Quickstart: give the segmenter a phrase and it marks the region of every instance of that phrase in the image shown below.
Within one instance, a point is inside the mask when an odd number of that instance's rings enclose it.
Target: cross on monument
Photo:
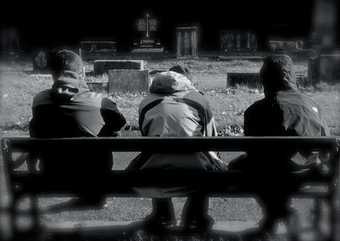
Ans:
[[[156,31],[157,31],[158,23],[156,19],[151,17],[149,13],[146,13],[145,18],[142,18],[138,19],[137,23],[137,27],[138,31],[143,32],[145,32],[145,37],[148,38],[150,37],[150,33]]]

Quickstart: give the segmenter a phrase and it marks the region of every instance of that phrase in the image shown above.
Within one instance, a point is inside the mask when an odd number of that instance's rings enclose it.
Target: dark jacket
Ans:
[[[116,136],[118,131],[124,126],[126,122],[113,100],[100,94],[89,91],[86,85],[75,88],[71,86],[58,85],[57,81],[52,89],[46,90],[41,92],[34,98],[32,110],[33,112],[33,117],[30,123],[30,134],[33,137],[46,138],[81,137]],[[79,174],[89,172],[93,173],[98,169],[112,170],[112,153],[105,153],[93,150],[61,150],[57,153],[44,152],[40,154],[41,162],[40,166],[46,173],[57,173],[61,171],[70,173],[75,172]]]
[[[261,75],[264,86],[265,98],[256,102],[247,109],[244,116],[244,127],[246,136],[324,136],[329,135],[329,130],[318,105],[309,97],[299,92],[296,85],[296,80],[293,68],[292,62],[286,62],[286,57],[280,58],[269,58],[265,59],[263,67],[261,71]],[[278,163],[273,161],[273,156],[282,161],[284,166],[288,159],[292,159],[296,153],[288,153],[277,150],[267,150],[267,153],[262,153],[252,152],[247,154],[254,157],[257,161],[256,165],[268,156],[267,161],[278,168]],[[308,157],[309,149],[299,153],[306,158]]]

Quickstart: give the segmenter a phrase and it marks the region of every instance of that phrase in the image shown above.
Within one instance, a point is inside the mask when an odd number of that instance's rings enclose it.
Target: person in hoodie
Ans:
[[[69,50],[59,50],[51,53],[50,58],[50,64],[53,80],[53,88],[42,91],[34,97],[32,109],[32,117],[29,127],[31,137],[46,138],[79,137],[95,137],[99,136],[103,137],[116,136],[119,130],[125,125],[126,121],[124,117],[120,112],[112,99],[101,94],[90,91],[85,81],[85,70],[80,56]],[[100,205],[104,201],[99,192],[100,185],[106,185],[101,182],[101,178],[112,169],[113,161],[111,152],[102,152],[91,150],[62,150],[52,153],[47,151],[39,154],[40,163],[39,167],[44,174],[49,177],[59,178],[61,182],[71,180],[73,182],[78,182],[80,190],[80,197],[74,201],[74,205]]]
[[[286,55],[273,55],[265,58],[260,73],[260,77],[263,85],[265,97],[251,105],[245,112],[244,117],[244,130],[246,136],[324,136],[329,135],[329,130],[319,107],[311,98],[300,93],[297,87],[293,63],[290,57]],[[295,183],[290,181],[289,175],[294,172],[311,170],[316,167],[320,160],[308,150],[303,150],[298,153],[294,152],[284,152],[280,149],[255,150],[249,151],[246,158],[240,158],[230,163],[228,167],[232,170],[237,169],[247,171],[249,175],[249,179],[255,186],[258,196],[264,207],[265,211],[265,217],[262,221],[261,226],[261,230],[267,232],[272,232],[276,221],[281,218],[285,218],[290,214],[286,205],[290,195],[299,186]]]
[[[202,93],[198,92],[191,82],[189,70],[182,66],[174,66],[168,71],[158,73],[154,76],[149,90],[150,94],[143,99],[139,107],[139,126],[143,136],[170,137],[215,136],[217,135],[214,119],[208,101]],[[143,153],[131,162],[128,168],[130,170],[177,171],[221,171],[226,170],[226,166],[217,156],[215,152],[198,152],[186,154]],[[183,210],[182,217],[182,224],[187,231],[204,231],[211,227],[213,220],[208,214],[208,198],[196,190],[188,198]],[[152,200],[153,207],[153,211],[145,220],[145,225],[154,229],[168,229],[176,223],[173,205],[170,198],[156,198]],[[159,192],[163,191],[165,196],[167,192],[178,190],[184,191],[186,187],[176,189],[168,190],[161,188]]]

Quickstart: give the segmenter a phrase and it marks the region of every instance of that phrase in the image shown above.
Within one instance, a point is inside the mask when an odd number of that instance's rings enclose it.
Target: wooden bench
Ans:
[[[292,174],[293,180],[301,184],[301,189],[293,196],[315,199],[315,217],[314,228],[321,228],[318,222],[321,218],[321,204],[325,203],[330,210],[328,219],[330,228],[329,240],[339,240],[340,218],[338,176],[339,178],[339,139],[335,137],[213,137],[175,138],[133,137],[105,138],[77,138],[43,139],[20,137],[9,137],[2,139],[1,143],[3,158],[1,167],[5,170],[0,175],[6,175],[8,186],[7,193],[1,193],[0,197],[9,196],[10,201],[2,208],[2,212],[6,211],[11,221],[9,226],[6,230],[7,234],[3,234],[3,238],[10,237],[16,230],[16,221],[19,211],[16,205],[22,196],[29,196],[31,200],[31,206],[30,213],[36,229],[39,225],[39,209],[37,203],[37,197],[43,195],[75,194],[75,190],[71,188],[72,183],[67,184],[58,182],[61,180],[51,180],[41,173],[15,169],[13,165],[13,154],[17,152],[38,152],[42,150],[50,150],[55,151],[65,149],[83,150],[89,148],[93,150],[110,150],[114,152],[141,152],[139,151],[166,153],[172,152],[181,153],[198,151],[245,152],[256,149],[265,151],[274,148],[284,151],[305,149],[329,151],[330,155],[327,172],[321,172],[317,175],[299,174]],[[136,188],[155,187],[155,179],[158,186],[169,187],[181,184],[195,185],[212,197],[247,197],[257,195],[247,185],[252,182],[244,173],[234,171],[224,173],[206,172],[202,173],[192,172],[168,172],[160,173],[136,171],[113,170],[104,182],[109,184],[98,188],[104,194],[119,197],[153,197],[151,193],[136,192]]]

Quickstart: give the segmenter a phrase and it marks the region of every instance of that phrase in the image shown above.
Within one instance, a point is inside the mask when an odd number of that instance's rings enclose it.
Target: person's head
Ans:
[[[188,68],[182,65],[178,65],[180,64],[176,65],[175,65],[168,70],[171,71],[181,74],[185,76],[190,80],[192,80],[192,77],[190,72]]]
[[[171,94],[177,92],[183,91],[196,90],[196,89],[192,84],[190,80],[185,75],[172,71],[164,71],[166,72],[157,73],[152,79],[151,85],[149,89],[150,93],[161,94]]]
[[[49,64],[52,74],[54,82],[53,88],[67,88],[73,90],[77,92],[82,88],[87,88],[84,78],[85,78],[85,72],[83,63],[79,55],[70,50],[62,49],[64,50],[53,51],[50,55],[49,60]]]
[[[293,61],[289,56],[285,55],[272,55],[265,58],[264,59],[263,65],[260,72],[260,76],[264,89],[265,96],[268,97],[275,96],[277,92],[282,91],[288,90],[297,89],[296,80]]]

